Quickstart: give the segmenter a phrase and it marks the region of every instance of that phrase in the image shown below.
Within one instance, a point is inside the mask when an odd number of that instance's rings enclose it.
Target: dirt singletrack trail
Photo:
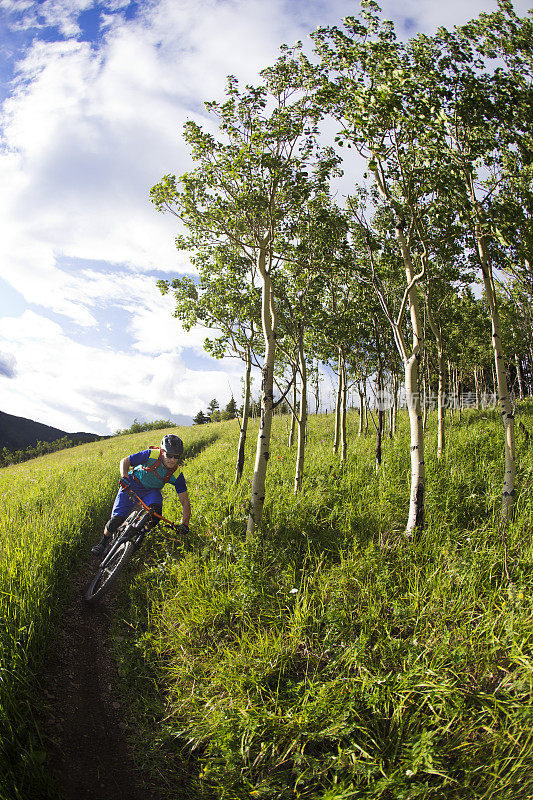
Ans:
[[[112,652],[110,637],[111,602],[104,600],[93,607],[86,606],[82,596],[97,565],[88,558],[88,562],[77,577],[70,602],[59,622],[57,639],[44,676],[43,690],[48,712],[42,723],[47,744],[47,762],[51,775],[59,789],[63,800],[154,800],[155,796],[135,770],[132,754],[126,738],[126,724],[122,713],[117,690],[118,673]]]

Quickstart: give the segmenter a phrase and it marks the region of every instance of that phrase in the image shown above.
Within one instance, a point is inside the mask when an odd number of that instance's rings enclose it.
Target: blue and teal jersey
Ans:
[[[137,481],[144,487],[150,489],[162,489],[165,484],[165,477],[168,471],[161,461],[155,472],[143,469],[143,467],[154,466],[161,451],[157,448],[145,450],[129,456],[130,467],[132,468],[129,474],[134,476]],[[181,471],[178,475],[172,474],[167,482],[175,487],[177,494],[187,491],[187,487],[185,479]]]

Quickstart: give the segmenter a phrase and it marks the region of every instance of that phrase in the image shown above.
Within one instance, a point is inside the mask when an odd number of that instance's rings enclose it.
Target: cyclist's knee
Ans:
[[[118,528],[124,521],[126,517],[119,515],[113,515],[106,525],[105,528],[108,534],[114,534]]]

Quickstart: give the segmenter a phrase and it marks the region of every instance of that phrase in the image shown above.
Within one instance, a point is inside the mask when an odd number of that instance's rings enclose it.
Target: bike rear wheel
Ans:
[[[114,546],[108,556],[104,559],[104,563],[100,566],[96,575],[89,586],[85,594],[85,600],[89,603],[93,603],[114,586],[119,576],[124,569],[132,554],[134,547],[132,541],[123,541]]]

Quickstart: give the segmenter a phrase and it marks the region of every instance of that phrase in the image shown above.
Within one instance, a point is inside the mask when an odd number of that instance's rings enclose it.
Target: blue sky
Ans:
[[[190,271],[187,257],[174,249],[175,219],[157,213],[148,200],[150,187],[166,172],[185,173],[190,163],[180,132],[187,117],[203,118],[203,101],[222,97],[226,75],[235,74],[243,83],[256,81],[258,71],[274,61],[280,44],[303,39],[318,25],[339,24],[342,17],[357,11],[358,3],[345,0],[113,0],[0,0],[0,409],[70,431],[84,430],[105,434],[130,425],[133,419],[167,418],[186,422],[215,396],[224,405],[233,391],[239,397],[242,369],[236,360],[216,362],[202,352],[203,331],[184,332],[172,315],[171,299],[160,295],[155,280]],[[399,33],[432,32],[439,25],[453,26],[496,6],[496,0],[383,0],[384,16],[394,19]],[[524,14],[532,0],[515,0],[515,10]]]

